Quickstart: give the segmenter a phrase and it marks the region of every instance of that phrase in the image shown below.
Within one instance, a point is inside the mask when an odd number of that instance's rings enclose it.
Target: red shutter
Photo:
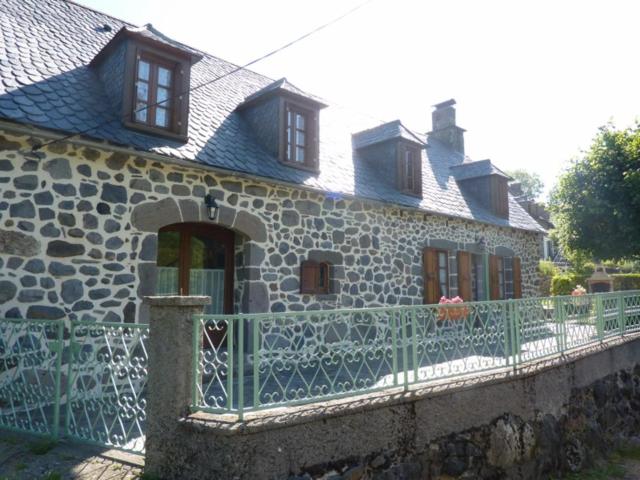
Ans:
[[[490,300],[499,300],[500,298],[499,286],[498,257],[494,255],[490,255],[489,260],[489,272],[490,294]]]
[[[457,251],[458,273],[458,294],[465,301],[472,301],[471,284],[471,256],[469,252],[463,251]]]
[[[300,293],[315,293],[318,285],[319,270],[319,266],[316,262],[310,261],[302,261],[300,269]]]
[[[424,279],[424,299],[425,303],[430,304],[437,303],[439,299],[437,297],[438,288],[437,281],[437,264],[436,249],[428,247],[424,249],[423,257]]]
[[[513,257],[513,272],[514,298],[522,298],[522,294],[521,271],[521,262],[519,257]]]

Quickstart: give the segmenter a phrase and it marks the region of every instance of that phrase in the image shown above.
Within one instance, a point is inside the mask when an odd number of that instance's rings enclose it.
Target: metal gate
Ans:
[[[0,319],[0,427],[57,438],[68,437],[87,443],[139,453],[144,453],[145,410],[146,398],[148,324],[103,323],[57,320]]]

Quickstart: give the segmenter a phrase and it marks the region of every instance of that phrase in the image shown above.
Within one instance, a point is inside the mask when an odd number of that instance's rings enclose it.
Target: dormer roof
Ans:
[[[302,90],[291,83],[284,77],[275,81],[246,97],[238,107],[240,109],[259,103],[272,97],[278,95],[285,95],[311,105],[319,109],[329,106],[324,101],[317,97]]]
[[[474,161],[465,161],[464,163],[450,167],[451,173],[457,181],[492,175],[496,175],[508,179],[512,178],[490,162],[489,158],[484,160]]]
[[[152,24],[147,24],[141,27],[136,27],[127,25],[123,26],[97,54],[89,64],[93,66],[99,64],[121,42],[125,39],[129,38],[134,39],[147,44],[159,47],[176,56],[190,59],[192,65],[204,57],[200,52],[170,38],[154,28]]]
[[[403,125],[400,120],[394,120],[360,132],[356,133],[352,135],[352,144],[355,149],[361,149],[376,144],[395,139],[401,138],[421,146],[426,146],[426,139],[418,134],[413,132]]]

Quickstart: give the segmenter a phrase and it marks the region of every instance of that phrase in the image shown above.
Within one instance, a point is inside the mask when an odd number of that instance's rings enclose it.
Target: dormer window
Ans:
[[[317,111],[307,109],[295,103],[288,101],[284,101],[285,119],[285,126],[282,130],[284,138],[282,143],[284,148],[281,157],[283,162],[295,167],[317,171],[318,170]]]
[[[407,145],[403,145],[398,147],[398,187],[400,191],[412,195],[421,196],[422,192],[422,177],[420,149],[416,147]]]
[[[202,58],[201,54],[170,39],[156,30],[150,24],[142,27],[122,27],[93,59],[91,63],[104,85],[106,93],[113,105],[115,111],[122,115],[124,126],[147,133],[182,141],[187,141],[188,127],[189,93],[191,66]]]
[[[174,94],[173,90],[175,65],[146,55],[138,58],[136,72],[135,89],[136,93],[133,116],[135,122],[157,128],[170,129],[174,123],[173,114],[175,110],[172,105],[174,101]]]

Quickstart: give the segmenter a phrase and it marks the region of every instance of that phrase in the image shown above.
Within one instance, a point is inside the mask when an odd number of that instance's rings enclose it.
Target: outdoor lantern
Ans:
[[[481,237],[476,237],[476,243],[480,251],[484,252],[486,248],[486,241],[484,236],[479,236]]]
[[[216,218],[219,207],[215,198],[211,194],[207,194],[204,199],[206,208],[207,206],[208,216],[210,220],[214,220]]]

